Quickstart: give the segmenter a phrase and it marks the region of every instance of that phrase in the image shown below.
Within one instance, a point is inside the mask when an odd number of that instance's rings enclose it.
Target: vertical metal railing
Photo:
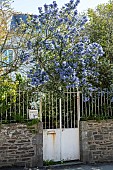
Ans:
[[[41,122],[42,120],[43,122],[44,128],[47,129],[56,128],[60,128],[60,126],[63,128],[76,128],[77,126],[78,117],[77,108],[78,107],[77,102],[77,90],[73,88],[70,89],[62,90],[60,96],[52,92],[41,93],[40,91],[32,92],[27,90],[25,91],[21,91],[20,89],[16,92],[16,96],[14,101],[12,100],[12,96],[5,95],[5,100],[4,98],[3,103],[0,103],[0,122],[3,122],[2,123],[6,121],[11,122],[17,122],[21,119],[28,121],[29,119],[29,110],[31,107],[31,103],[34,102],[37,104],[38,116]],[[105,91],[107,92],[90,92],[89,95],[81,92],[79,95],[80,95],[80,117],[88,117],[92,118],[98,116],[104,117],[113,118],[113,102],[111,101],[112,95],[113,97],[113,92]]]
[[[42,100],[42,111],[43,109],[42,119],[44,127],[44,128],[48,129],[65,128],[75,128],[77,125],[77,92],[74,92],[74,90],[70,89],[65,91],[59,92],[61,93],[60,96],[58,96],[55,94],[51,92],[45,94],[44,98]]]
[[[111,99],[113,95],[113,92],[105,91],[107,92],[91,92],[89,96],[88,95],[89,99],[87,100],[85,100],[85,99],[87,95],[88,94],[82,93],[81,101],[80,105],[81,107],[80,111],[81,109],[80,115],[81,113],[81,117],[85,117],[87,118],[89,117],[93,119],[94,117],[113,118],[113,101],[112,103]]]

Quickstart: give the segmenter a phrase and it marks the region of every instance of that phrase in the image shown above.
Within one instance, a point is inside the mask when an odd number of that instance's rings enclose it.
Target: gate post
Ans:
[[[80,122],[80,91],[77,91],[77,112],[78,122],[77,120],[78,124],[78,128],[79,130],[80,124],[79,126]],[[80,159],[80,129],[79,132],[79,140],[78,138],[79,142],[78,140],[79,144],[79,161]]]
[[[78,123],[78,129],[79,127],[80,115],[80,91],[77,91],[77,111]]]
[[[60,96],[59,102],[59,106],[60,118],[60,129],[62,129],[62,103],[61,98]],[[61,87],[59,87],[60,93],[61,91]]]
[[[62,147],[61,149],[62,145],[62,101],[60,96],[59,102],[59,106],[60,118],[60,162],[62,159]],[[61,87],[59,89],[61,92]]]
[[[60,112],[60,129],[62,129],[62,102],[60,97],[59,101],[59,105],[60,109],[59,108]]]
[[[41,95],[40,102],[40,120],[42,123],[42,97]]]

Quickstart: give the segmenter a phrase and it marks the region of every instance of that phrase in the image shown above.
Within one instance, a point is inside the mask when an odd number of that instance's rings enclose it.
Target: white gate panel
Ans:
[[[58,161],[65,160],[65,161],[72,160],[76,160],[80,159],[79,142],[79,128],[69,128],[65,129],[44,129],[43,132],[43,160],[47,161],[48,160]]]
[[[43,120],[44,124],[43,137],[43,160],[47,160],[60,161],[78,160],[80,159],[79,138],[79,129],[80,109],[80,96],[79,92],[76,92],[72,89],[63,93],[63,98],[58,98],[52,94],[49,93],[44,99],[44,104],[42,105],[43,111]]]
[[[60,159],[60,129],[44,129],[43,132],[43,154],[44,152],[43,156],[43,160],[46,160],[44,161],[48,160],[59,161]]]
[[[65,128],[67,129],[62,129],[61,140],[61,160],[66,160],[64,161],[73,160],[79,160],[80,158],[79,138],[79,128]]]

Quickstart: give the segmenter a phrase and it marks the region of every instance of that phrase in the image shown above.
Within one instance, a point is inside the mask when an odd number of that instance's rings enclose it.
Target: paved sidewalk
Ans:
[[[99,164],[97,165],[76,165],[72,167],[62,167],[54,168],[54,170],[56,170],[61,169],[62,170],[62,169],[65,170],[113,170],[113,164]],[[52,170],[50,169],[48,168],[48,170]]]
[[[57,167],[45,168],[40,169],[36,168],[18,168],[20,167],[16,168],[17,167],[13,168],[9,167],[10,168],[0,168],[0,170],[113,170],[113,163],[111,164],[103,164],[89,165],[77,165],[67,166],[63,166],[59,167],[61,166]]]

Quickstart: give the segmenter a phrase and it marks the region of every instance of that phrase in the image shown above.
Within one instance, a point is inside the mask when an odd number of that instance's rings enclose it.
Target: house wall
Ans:
[[[24,124],[17,124],[11,123],[13,124],[4,124],[0,125],[0,167],[7,166],[23,166],[28,167],[26,166],[32,167],[36,166],[41,167],[43,166],[43,128],[42,123],[38,123],[37,125],[31,127]]]
[[[89,163],[106,162],[113,162],[113,120],[106,120],[108,121],[103,120],[99,122],[95,121],[81,121],[80,124],[80,149],[81,161],[83,161],[85,163]]]

